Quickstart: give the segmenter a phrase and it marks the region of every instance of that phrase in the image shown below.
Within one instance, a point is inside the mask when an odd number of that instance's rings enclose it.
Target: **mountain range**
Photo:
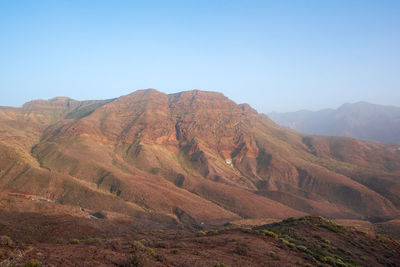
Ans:
[[[345,104],[337,109],[326,109],[318,111],[312,111],[304,110],[295,112],[281,113],[274,112],[268,114],[270,118],[280,125],[288,127],[301,132],[312,134],[318,134],[336,136],[347,136],[363,140],[374,141],[393,144],[400,143],[400,107],[379,105],[363,102],[351,104]]]
[[[173,227],[178,226],[220,225],[227,222],[244,219],[281,219],[309,214],[338,219],[363,219],[377,222],[400,218],[400,146],[362,141],[353,138],[322,136],[299,133],[278,125],[246,104],[237,104],[220,93],[195,90],[172,94],[165,94],[153,89],[135,91],[131,94],[108,100],[78,101],[65,97],[27,102],[20,108],[0,107],[0,189],[2,193],[36,196],[47,201],[79,208],[124,215],[139,221]]]

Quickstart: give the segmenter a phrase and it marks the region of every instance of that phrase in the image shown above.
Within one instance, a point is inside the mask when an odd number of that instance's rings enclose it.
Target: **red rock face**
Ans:
[[[64,98],[28,103],[22,109],[10,110],[6,108],[0,109],[0,120],[14,123],[0,133],[2,149],[5,153],[0,181],[0,189],[18,188],[23,192],[39,195],[43,193],[71,204],[108,209],[127,214],[136,215],[139,211],[147,216],[151,213],[178,220],[183,211],[189,222],[217,223],[239,218],[284,218],[308,213],[338,218],[393,218],[399,215],[400,199],[397,193],[400,189],[400,156],[394,146],[363,142],[354,139],[304,135],[277,126],[264,115],[258,113],[248,105],[238,105],[221,94],[196,90],[169,95],[153,90],[141,90],[112,100],[79,102]],[[32,177],[48,177],[47,179],[13,180],[16,176],[24,177],[30,172],[38,173]],[[21,135],[20,148],[11,147],[11,135]],[[12,164],[16,161],[21,161],[25,167],[17,167]],[[31,135],[23,137],[24,129],[31,129]],[[108,196],[103,200],[97,196]]]

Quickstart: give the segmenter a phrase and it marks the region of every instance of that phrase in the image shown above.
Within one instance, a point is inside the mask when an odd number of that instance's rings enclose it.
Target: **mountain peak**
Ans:
[[[211,91],[205,91],[197,89],[193,89],[193,90],[184,91],[176,93],[175,93],[168,95],[173,98],[207,98],[224,99],[228,99],[223,93]]]
[[[136,216],[132,208],[172,218],[182,223],[219,223],[241,218],[284,218],[304,215],[308,213],[341,218],[379,217],[384,218],[399,215],[400,199],[391,190],[400,188],[397,182],[400,169],[400,155],[394,148],[342,138],[307,136],[274,125],[247,104],[237,104],[221,93],[193,90],[172,94],[166,94],[154,89],[144,89],[107,101],[77,102],[64,98],[55,98],[51,106],[48,101],[37,101],[34,109],[21,109],[14,123],[6,121],[14,118],[6,113],[0,124],[5,135],[0,135],[11,159],[0,161],[1,170],[16,169],[5,174],[0,178],[8,188],[17,188],[22,192],[36,195],[50,194],[55,201],[101,210],[110,210]],[[369,179],[392,182],[368,183]],[[24,164],[18,165],[12,163],[23,160]],[[18,153],[24,153],[22,157],[13,157]],[[32,166],[32,171],[27,171],[26,166]],[[71,106],[57,105],[66,102]],[[352,177],[359,177],[362,184]]]

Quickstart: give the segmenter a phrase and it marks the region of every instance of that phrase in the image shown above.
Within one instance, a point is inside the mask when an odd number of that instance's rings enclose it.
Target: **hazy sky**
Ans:
[[[79,100],[112,98],[143,88],[154,88],[167,93],[193,89],[220,91],[238,103],[247,102],[262,112],[277,111],[294,111],[300,109],[319,109],[362,100],[380,104],[400,105],[400,1],[371,0],[293,1],[214,0],[154,1],[82,0],[78,1],[0,0],[0,105],[20,106],[27,101],[40,98],[47,99],[57,96],[68,96]]]

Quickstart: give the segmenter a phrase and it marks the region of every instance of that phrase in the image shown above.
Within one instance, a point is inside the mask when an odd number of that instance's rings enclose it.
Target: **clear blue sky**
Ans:
[[[367,101],[380,104],[400,105],[400,1],[370,0],[320,0],[266,1],[243,0],[151,1],[85,0],[75,1],[5,0],[0,2],[0,105],[19,106],[32,99],[47,99],[57,96],[68,96],[79,100],[112,98],[143,88],[154,88],[167,93],[193,89],[220,91],[238,103],[246,102],[263,112],[336,107],[345,102]]]

